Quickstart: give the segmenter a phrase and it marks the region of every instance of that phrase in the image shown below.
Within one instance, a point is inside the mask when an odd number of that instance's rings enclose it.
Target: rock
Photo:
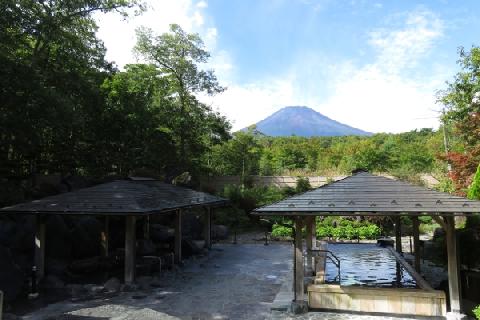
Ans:
[[[0,220],[0,245],[2,245],[6,247],[10,247],[12,241],[15,237],[16,230],[17,228],[15,222],[7,219],[4,219]]]
[[[133,292],[137,290],[138,288],[136,284],[124,284],[122,285],[120,290],[123,292]]]
[[[4,297],[5,301],[13,301],[19,296],[22,291],[25,280],[25,276],[19,267],[15,263],[12,255],[9,249],[3,246],[0,246],[0,290],[4,292]]]
[[[100,271],[108,271],[112,266],[111,262],[108,259],[100,257],[93,257],[91,258],[83,259],[74,261],[69,265],[69,269],[73,272],[84,274],[88,273],[92,273]]]
[[[149,276],[141,276],[143,277],[138,277],[136,280],[136,284],[137,284],[139,289],[142,290],[148,290],[152,287],[149,285],[153,282],[153,278]]]
[[[72,245],[73,252],[74,254],[74,258],[83,258],[95,256],[100,254],[101,248],[100,242],[101,236],[102,225],[96,218],[92,217],[80,217],[74,220],[76,224],[71,233]]]
[[[69,259],[72,257],[72,248],[71,233],[64,220],[64,218],[58,215],[53,215],[48,217],[46,224],[46,241],[48,245],[46,253],[46,256],[50,258]]]
[[[71,284],[67,286],[73,299],[77,299],[85,296],[89,294],[88,289],[86,289],[83,285],[77,284]]]
[[[84,287],[89,293],[96,294],[102,293],[107,291],[104,286],[97,285],[93,284],[88,284],[84,285]]]
[[[4,313],[2,316],[2,320],[20,320],[23,318],[16,315],[9,313]]]
[[[196,243],[193,240],[189,239],[182,239],[182,256],[187,257],[189,257],[193,255],[202,253],[202,248],[198,247]]]
[[[106,283],[105,281],[104,288],[109,292],[119,292],[121,287],[121,283],[120,280],[114,277],[112,278],[110,278]]]
[[[60,278],[64,276],[68,268],[68,264],[65,260],[61,260],[57,259],[47,258],[45,267],[46,269],[46,273],[60,277]]]
[[[212,230],[212,237],[215,239],[220,240],[224,240],[228,239],[229,231],[227,226],[223,225],[213,225]]]
[[[202,223],[203,219],[199,218],[198,219],[196,215],[189,213],[191,214],[184,214],[182,217],[182,233],[193,239],[203,239],[203,230]]]
[[[150,227],[150,236],[152,240],[159,242],[165,242],[173,238],[174,236],[174,229],[169,228],[166,226],[158,224],[151,224]]]
[[[137,255],[142,256],[147,256],[154,255],[156,252],[156,248],[154,244],[151,240],[142,239],[137,241]]]
[[[48,275],[42,279],[40,284],[42,288],[49,289],[61,289],[65,287],[65,284],[61,279],[54,275]]]

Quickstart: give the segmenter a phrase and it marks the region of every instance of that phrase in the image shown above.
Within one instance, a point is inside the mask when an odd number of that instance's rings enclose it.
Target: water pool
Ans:
[[[408,272],[397,262],[395,257],[388,249],[380,247],[374,244],[328,244],[328,250],[332,251],[341,261],[341,286],[348,286],[352,285],[356,286],[417,288],[416,282]],[[326,273],[326,283],[335,283],[338,272],[336,267],[331,261],[327,260]]]

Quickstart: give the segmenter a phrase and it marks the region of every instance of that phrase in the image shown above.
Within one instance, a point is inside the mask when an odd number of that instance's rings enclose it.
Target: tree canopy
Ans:
[[[198,101],[195,95],[202,92],[213,94],[223,90],[216,79],[213,71],[202,71],[199,66],[208,60],[209,56],[198,34],[188,34],[177,25],[172,25],[170,32],[157,36],[146,30],[139,31],[137,49],[150,63],[127,65],[124,71],[117,70],[113,64],[105,59],[105,49],[102,42],[96,36],[97,26],[92,16],[94,12],[116,11],[126,15],[126,9],[134,7],[141,11],[143,7],[138,0],[23,1],[1,1],[0,34],[0,175],[12,177],[25,177],[40,173],[82,174],[91,176],[128,175],[138,169],[147,169],[159,176],[170,177],[186,171],[200,172],[212,146],[228,138],[230,126],[224,117]]]

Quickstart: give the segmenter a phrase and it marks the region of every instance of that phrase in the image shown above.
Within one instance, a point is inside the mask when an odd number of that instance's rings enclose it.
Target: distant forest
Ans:
[[[314,137],[310,138],[298,137],[269,137],[256,133],[253,129],[248,132],[238,132],[234,134],[234,138],[225,143],[212,147],[211,169],[215,175],[324,175],[329,176],[349,173],[355,169],[361,168],[377,172],[387,172],[400,176],[407,176],[421,173],[446,172],[446,164],[441,155],[445,155],[444,142],[442,131],[434,131],[430,129],[425,129],[398,134],[376,134],[372,136]]]

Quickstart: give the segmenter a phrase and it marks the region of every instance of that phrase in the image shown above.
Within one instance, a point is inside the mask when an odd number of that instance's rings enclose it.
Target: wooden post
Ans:
[[[135,280],[136,256],[136,216],[127,216],[125,222],[125,271],[125,284],[132,284]]]
[[[178,209],[175,214],[175,238],[174,249],[175,263],[181,263],[182,259],[182,229],[181,231],[182,225],[182,210]]]
[[[419,228],[419,221],[417,216],[413,216],[415,217],[412,217],[413,237],[414,245],[414,254],[415,261],[414,263],[415,269],[419,274],[421,271],[421,265],[420,261],[421,261],[420,253],[420,249]]]
[[[45,275],[45,260],[46,240],[45,242],[46,236],[46,224],[44,216],[37,216],[36,219],[35,245],[35,264],[37,272],[37,280],[42,279]]]
[[[449,288],[450,306],[451,312],[456,313],[461,313],[461,303],[459,277],[458,258],[457,253],[455,225],[455,221],[453,216],[447,216],[449,217],[444,217],[446,224],[447,229],[446,232],[447,249],[448,263],[448,278]]]
[[[401,223],[401,217],[399,216],[400,217],[396,217],[394,221],[395,221],[395,240],[396,250],[398,253],[402,253],[402,242]]]
[[[294,276],[295,282],[295,301],[300,301],[300,302],[304,300],[304,271],[303,248],[302,231],[303,223],[302,218],[297,216],[295,219],[295,272]]]
[[[109,217],[107,216],[105,216],[104,221],[104,228],[102,232],[101,233],[101,241],[102,253],[104,257],[108,257],[109,255]]]
[[[204,231],[203,229],[204,235],[204,239],[205,241],[204,246],[206,249],[210,249],[211,247],[211,217],[212,211],[211,207],[207,207],[207,209],[204,215]]]
[[[305,221],[306,225],[306,238],[307,258],[307,263],[306,268],[309,275],[313,274],[312,259],[313,256],[311,250],[313,249],[314,241],[314,236],[313,225],[314,217],[308,216],[310,217],[306,217]]]
[[[150,238],[150,217],[148,214],[144,219],[143,231],[144,233],[144,240],[149,240]]]

